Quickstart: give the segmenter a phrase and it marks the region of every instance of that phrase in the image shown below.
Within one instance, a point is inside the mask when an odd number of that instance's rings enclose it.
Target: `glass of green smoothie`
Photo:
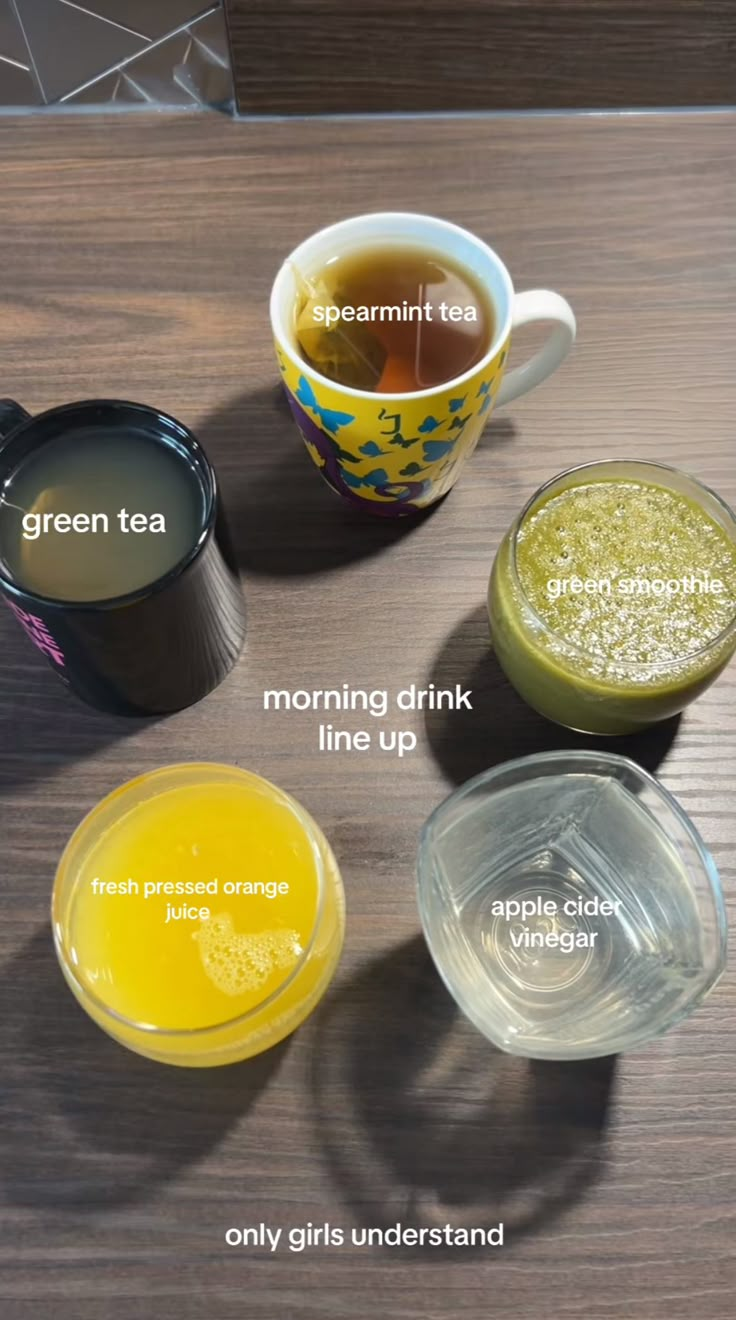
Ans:
[[[497,553],[490,580],[488,602],[492,640],[496,656],[509,681],[529,704],[547,718],[577,731],[610,735],[630,733],[680,712],[713,682],[736,651],[736,516],[720,497],[690,476],[666,465],[634,460],[613,460],[582,465],[556,476],[534,494],[507,533]]]

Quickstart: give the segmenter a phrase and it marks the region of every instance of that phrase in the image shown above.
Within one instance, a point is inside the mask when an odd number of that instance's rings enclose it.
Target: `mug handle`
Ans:
[[[546,321],[553,323],[549,336],[541,349],[524,364],[506,373],[495,399],[495,406],[500,407],[532,389],[552,374],[568,354],[576,337],[576,319],[570,304],[560,295],[550,290],[531,290],[514,295],[511,331],[531,322]]]
[[[12,432],[25,422],[29,420],[31,415],[18,403],[10,399],[0,399],[0,446],[9,437]]]

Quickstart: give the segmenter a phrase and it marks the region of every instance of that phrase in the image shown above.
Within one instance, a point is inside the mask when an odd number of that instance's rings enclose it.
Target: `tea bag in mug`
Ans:
[[[295,331],[300,349],[314,368],[330,379],[338,379],[344,384],[356,389],[375,390],[384,368],[387,355],[385,349],[376,337],[364,324],[338,322],[327,326],[323,310],[318,321],[315,316],[316,309],[340,308],[341,304],[337,293],[331,294],[323,278],[309,279],[292,263],[298,290],[298,296],[295,311]]]

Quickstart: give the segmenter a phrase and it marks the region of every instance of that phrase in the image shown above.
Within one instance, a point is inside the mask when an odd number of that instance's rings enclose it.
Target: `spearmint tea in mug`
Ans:
[[[403,212],[381,212],[348,218],[310,235],[287,256],[275,277],[269,304],[276,357],[287,401],[310,458],[329,487],[354,508],[383,517],[404,517],[436,504],[455,486],[494,410],[536,387],[559,367],[575,341],[575,315],[565,299],[547,288],[516,292],[509,272],[497,254],[477,236],[439,217]],[[542,346],[523,363],[508,370],[510,340],[516,328],[543,321],[548,327]]]
[[[444,252],[420,245],[382,244],[332,256],[316,273],[295,269],[298,294],[294,310],[294,331],[301,351],[313,369],[340,385],[381,393],[416,392],[439,386],[464,374],[484,358],[495,334],[495,316],[490,296],[475,274]]]
[[[83,602],[110,600],[138,590],[160,579],[180,562],[199,538],[204,512],[204,493],[197,475],[183,457],[169,445],[133,428],[113,431],[88,427],[66,432],[30,452],[11,473],[0,490],[0,559],[13,580],[23,589],[53,600]]]

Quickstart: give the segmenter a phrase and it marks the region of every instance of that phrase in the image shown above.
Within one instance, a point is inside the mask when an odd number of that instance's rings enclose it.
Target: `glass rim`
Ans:
[[[296,369],[313,375],[317,382],[347,397],[358,400],[399,401],[429,399],[443,391],[459,389],[492,366],[496,357],[508,346],[512,328],[513,282],[506,265],[491,246],[469,229],[441,217],[422,212],[400,211],[379,211],[350,216],[314,231],[299,243],[283,261],[276,275],[271,291],[269,306],[272,331],[279,349],[287,355]],[[443,233],[458,236],[490,258],[504,288],[506,303],[499,307],[484,278],[477,277],[488,297],[498,324],[494,324],[492,340],[477,363],[451,379],[420,390],[379,392],[342,385],[326,376],[311,364],[291,341],[289,333],[291,316],[283,318],[280,307],[281,287],[290,266],[295,268],[297,259],[303,259],[302,254],[326,234],[335,237],[360,231],[361,224],[378,220],[387,223],[427,223]],[[388,232],[378,242],[416,246],[416,235],[405,234],[399,240]],[[348,238],[345,251],[360,251],[368,244],[364,236]],[[437,236],[435,250],[442,254],[441,238]],[[468,262],[458,258],[458,264],[467,269]],[[432,249],[433,243],[428,240],[424,246]]]
[[[677,818],[693,844],[707,874],[722,937],[723,952],[726,946],[727,914],[720,874],[710,851],[693,820],[674,795],[656,776],[631,758],[616,752],[591,748],[564,748],[532,753],[507,760],[477,774],[455,789],[435,807],[423,825],[420,835],[418,889],[420,896],[422,891],[421,862],[438,823],[449,808],[480,789],[492,788],[496,792],[504,780],[522,770],[529,771],[523,776],[526,782],[555,773],[585,772],[587,767],[598,766],[601,775],[601,764],[613,772],[625,770],[641,783],[653,789]],[[541,775],[535,772],[541,768]]]
[[[652,459],[598,459],[566,468],[541,484],[527,501],[513,523],[510,532],[510,565],[515,586],[536,625],[571,653],[588,661],[597,660],[604,664],[607,670],[619,670],[638,672],[654,669],[658,672],[667,672],[706,657],[723,644],[736,630],[736,605],[730,620],[715,638],[694,650],[672,660],[648,661],[614,660],[601,657],[573,642],[549,625],[531,603],[522,583],[517,561],[518,538],[524,522],[542,496],[559,482],[574,474],[605,467],[630,467],[651,468],[683,478],[696,489],[715,501],[734,527],[734,540],[736,544],[736,514],[720,495],[697,478],[679,468]]]
[[[127,781],[106,795],[81,820],[68,840],[57,866],[51,897],[51,921],[55,950],[62,969],[83,1007],[88,1000],[104,1020],[146,1035],[149,1039],[202,1039],[217,1033],[243,1025],[277,1001],[293,983],[311,957],[324,913],[326,894],[326,874],[321,845],[325,837],[317,823],[296,799],[271,781],[251,771],[219,762],[177,762],[145,773]],[[159,777],[182,771],[213,771],[227,771],[227,777],[256,783],[270,791],[290,810],[304,830],[315,866],[318,893],[317,906],[309,940],[289,974],[271,993],[245,1012],[220,1021],[191,1028],[160,1027],[153,1024],[137,1022],[114,1009],[80,981],[68,958],[59,932],[61,927],[56,915],[57,893],[65,877],[64,867],[69,867],[73,850],[86,843],[85,837],[97,817],[110,806],[113,800]],[[72,879],[72,898],[79,870]],[[116,817],[116,824],[127,813]]]
[[[165,427],[176,433],[183,450],[185,444],[201,466],[194,473],[203,498],[203,510],[200,529],[196,539],[175,564],[150,582],[130,592],[89,600],[80,601],[44,595],[24,586],[9,573],[0,558],[0,587],[13,599],[59,612],[99,613],[136,604],[157,594],[179,579],[198,557],[213,535],[218,505],[218,491],[216,474],[200,442],[190,429],[171,415],[151,406],[126,400],[104,398],[85,400],[64,404],[31,416],[8,433],[6,444],[17,435],[30,431],[37,425],[67,414],[81,414],[96,408],[110,408],[130,410],[143,415],[160,425],[154,441],[173,449],[176,441],[173,434],[166,435]],[[11,476],[23,463],[22,458],[5,477],[0,474],[0,494]],[[186,454],[182,452],[177,456],[184,460]]]
[[[447,810],[480,789],[502,787],[505,780],[522,770],[528,770],[525,782],[554,773],[581,771],[596,764],[627,772],[644,785],[652,789],[674,815],[694,847],[710,897],[716,955],[707,975],[693,997],[654,1031],[644,1025],[621,1045],[606,1043],[604,1047],[593,1049],[589,1046],[563,1052],[546,1050],[537,1054],[522,1054],[526,1057],[562,1060],[602,1057],[622,1049],[629,1050],[646,1044],[664,1034],[684,1020],[706,999],[725,971],[728,948],[728,920],[722,883],[714,858],[694,822],[677,799],[656,776],[630,758],[617,753],[586,748],[578,749],[567,748],[535,753],[505,761],[478,774],[457,788],[435,807],[422,828],[417,859],[416,885],[417,903],[423,933],[434,964],[448,991],[459,1008],[481,1032],[499,1048],[505,1048],[484,1029],[482,1017],[446,967],[436,948],[435,921],[431,914],[431,889],[435,883],[430,860],[434,832]]]

